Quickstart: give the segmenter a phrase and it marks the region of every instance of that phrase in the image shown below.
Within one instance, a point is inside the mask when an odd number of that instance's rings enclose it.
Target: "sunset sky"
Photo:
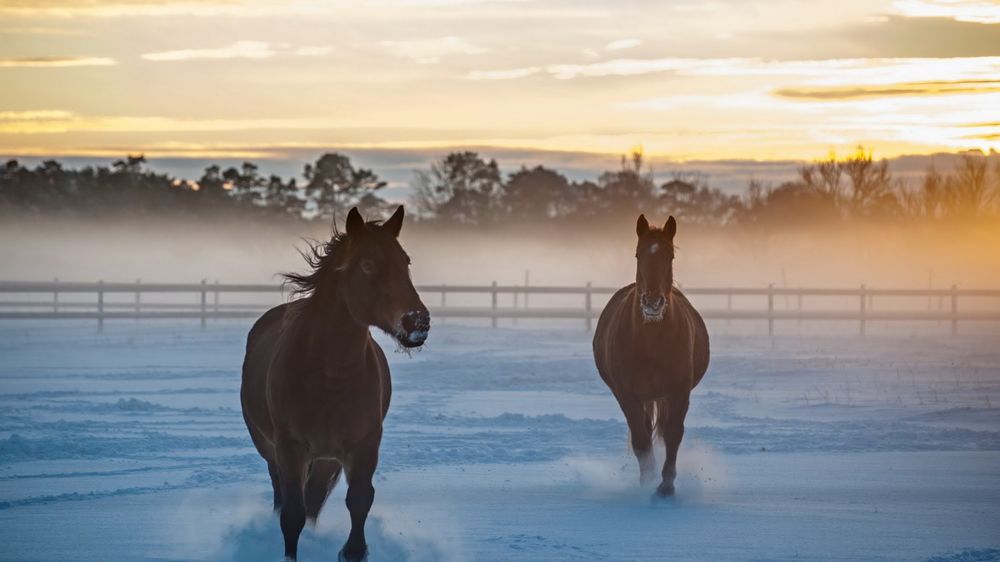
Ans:
[[[649,155],[682,159],[808,159],[863,143],[884,156],[970,149],[1000,149],[1000,1],[869,0],[501,1],[419,0],[326,1],[0,0],[0,154],[11,156],[69,155],[110,157],[141,150],[153,157],[279,158],[294,151],[332,149],[432,149],[470,146],[616,154],[641,145]]]

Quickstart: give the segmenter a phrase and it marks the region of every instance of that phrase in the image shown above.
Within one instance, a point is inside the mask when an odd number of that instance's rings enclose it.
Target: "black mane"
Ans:
[[[306,239],[308,250],[298,250],[311,269],[308,273],[285,272],[280,274],[284,279],[283,286],[292,286],[292,295],[308,297],[315,294],[318,288],[323,285],[328,276],[334,275],[342,265],[344,249],[350,239],[346,231],[342,232],[337,230],[335,225],[333,234],[329,242],[322,242]],[[370,228],[380,226],[382,221],[366,221],[366,226]]]

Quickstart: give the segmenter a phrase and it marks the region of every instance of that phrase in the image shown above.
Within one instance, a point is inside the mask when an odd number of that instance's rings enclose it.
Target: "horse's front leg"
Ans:
[[[277,468],[281,493],[280,524],[284,540],[284,553],[286,561],[294,561],[297,557],[297,544],[306,519],[303,492],[303,484],[308,464],[305,455],[305,448],[302,444],[288,440],[276,443]]]
[[[626,420],[629,430],[630,446],[637,459],[640,469],[640,484],[645,484],[651,481],[655,475],[655,460],[652,447],[652,422],[647,409],[641,400],[624,393],[620,396],[615,393]]]
[[[684,432],[684,423],[689,405],[690,391],[683,391],[669,395],[664,401],[666,406],[666,412],[660,412],[657,422],[665,444],[666,456],[662,471],[662,481],[656,491],[657,496],[662,497],[672,496],[675,492],[676,462],[678,451]]]
[[[372,482],[378,459],[378,449],[380,438],[371,439],[374,443],[365,444],[358,450],[352,453],[344,464],[344,468],[348,486],[345,502],[351,518],[351,529],[348,539],[339,554],[339,560],[353,562],[367,559],[367,546],[364,529],[367,517],[373,503],[375,492]]]

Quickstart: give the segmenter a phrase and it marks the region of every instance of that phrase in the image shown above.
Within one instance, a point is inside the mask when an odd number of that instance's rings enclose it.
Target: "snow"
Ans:
[[[679,459],[678,496],[666,502],[651,502],[652,489],[640,487],[622,415],[593,368],[589,335],[571,325],[488,328],[451,323],[435,325],[424,349],[406,355],[380,335],[393,368],[394,392],[376,480],[376,501],[367,528],[372,560],[926,560],[958,562],[1000,559],[1000,339],[995,334],[859,336],[801,332],[776,338],[726,332],[724,324],[713,326],[713,360],[708,374],[694,395]],[[102,335],[80,322],[11,322],[0,324],[0,560],[281,560],[281,535],[272,512],[265,466],[250,444],[239,410],[239,374],[247,322],[218,322],[201,329],[191,322],[108,322]],[[332,559],[346,538],[348,521],[340,485],[314,529],[303,532],[300,560]]]

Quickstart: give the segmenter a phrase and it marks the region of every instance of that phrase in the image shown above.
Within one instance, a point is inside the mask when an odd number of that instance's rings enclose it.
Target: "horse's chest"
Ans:
[[[645,400],[652,400],[663,397],[671,393],[690,388],[690,374],[680,364],[669,364],[658,361],[651,361],[647,363],[637,363],[627,376],[629,377],[629,385],[636,396]]]
[[[627,387],[629,393],[643,400],[654,400],[675,392],[689,390],[692,382],[690,357],[682,353],[671,353],[664,349],[645,345],[620,347],[615,372],[620,386]]]
[[[323,456],[341,456],[366,437],[378,432],[381,426],[383,406],[382,395],[383,390],[377,379],[366,379],[360,381],[345,381],[334,379],[320,379],[304,384],[294,391],[293,407],[287,408],[286,413],[292,433],[303,438],[314,452]]]

